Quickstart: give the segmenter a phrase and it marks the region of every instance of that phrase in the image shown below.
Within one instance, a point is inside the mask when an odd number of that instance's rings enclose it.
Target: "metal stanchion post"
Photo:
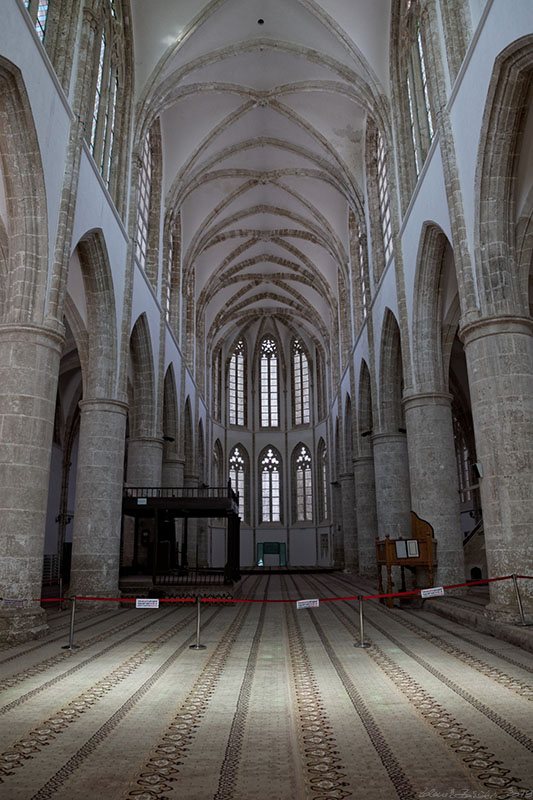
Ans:
[[[354,644],[355,647],[367,648],[371,646],[371,643],[364,641],[364,629],[363,606],[363,596],[358,596],[359,604],[359,611],[360,633],[360,641]]]
[[[69,644],[61,647],[64,649],[73,650],[78,648],[78,646],[73,644],[74,630],[74,626],[76,603],[76,595],[71,598],[71,612],[70,625]]]
[[[516,574],[512,574],[513,581],[519,610],[521,620],[520,623],[523,626],[530,626],[533,624],[526,621],[525,617],[522,603],[521,598],[518,587],[517,578]]]
[[[196,597],[197,611],[196,637],[196,644],[190,645],[189,649],[200,650],[206,649],[206,647],[200,643],[201,616],[201,604],[200,597]]]
[[[59,579],[59,610],[62,610],[63,590],[63,581],[61,576]]]

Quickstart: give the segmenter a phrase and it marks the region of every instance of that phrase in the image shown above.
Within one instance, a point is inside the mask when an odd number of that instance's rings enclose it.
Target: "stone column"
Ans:
[[[521,317],[503,316],[483,319],[464,326],[461,332],[466,354],[478,461],[481,466],[480,490],[483,514],[487,560],[490,577],[533,573],[532,537],[533,519],[532,489],[533,485],[533,320]],[[517,607],[512,581],[501,581],[490,585],[491,600],[487,612],[495,617],[517,618]],[[524,606],[533,611],[533,581],[520,581],[520,588]]]
[[[184,484],[184,479],[183,475],[184,471],[184,460],[177,457],[173,456],[171,457],[163,458],[162,469],[162,486],[169,487],[182,487]]]
[[[343,535],[344,557],[344,567],[347,572],[358,572],[358,534],[356,518],[354,482],[354,478],[352,473],[344,473],[339,476],[341,486],[342,502]]]
[[[354,459],[354,475],[356,502],[356,514],[358,539],[359,573],[363,576],[375,578],[377,574],[375,541],[378,533],[374,468],[374,460],[372,456],[365,456]]]
[[[200,520],[196,517],[189,517],[187,520],[187,560],[189,568],[197,568],[202,554],[204,550],[199,534],[199,526]],[[192,489],[198,489],[199,483],[198,475],[189,474],[184,476],[184,487]]]
[[[40,597],[43,566],[44,534],[49,481],[49,474],[60,357],[63,340],[61,333],[46,327],[30,324],[0,325],[0,521],[1,529],[0,587],[2,596],[25,602],[22,608],[0,608],[0,640],[21,641],[44,634],[47,630],[46,617],[39,604],[30,600]]]
[[[433,526],[438,546],[435,585],[459,584],[465,580],[458,482],[451,407],[451,395],[441,392],[425,392],[404,397],[405,418],[406,422],[412,509],[418,516],[427,521]]]
[[[163,440],[155,437],[137,437],[129,439],[128,450],[127,482],[132,486],[143,487],[156,487],[162,485],[162,464]]]
[[[332,500],[334,516],[333,537],[334,565],[335,569],[342,569],[344,565],[344,541],[342,523],[342,507],[341,486],[339,481],[332,484]]]
[[[410,537],[411,526],[410,517],[411,506],[409,476],[409,466],[406,437],[403,433],[379,433],[372,436],[374,459],[376,506],[379,538],[384,538],[388,533],[391,538]]]
[[[80,436],[76,483],[70,593],[78,595],[117,596],[120,559],[120,549],[125,432],[127,405],[117,401],[105,399],[80,401]]]

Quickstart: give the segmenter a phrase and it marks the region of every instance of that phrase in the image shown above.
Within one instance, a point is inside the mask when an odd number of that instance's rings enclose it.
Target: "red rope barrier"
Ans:
[[[36,602],[60,602],[63,600],[69,599],[67,598],[33,598],[32,600]]]
[[[243,598],[203,597],[199,597],[200,603],[294,603],[303,598],[291,599],[265,599]],[[483,585],[493,582],[512,579],[513,575],[484,579],[456,584],[446,585],[441,588],[445,590],[470,586]],[[402,592],[362,595],[362,599],[377,599],[415,595],[420,595],[421,589]],[[126,598],[86,596],[76,596],[77,600],[130,603],[136,602],[137,598]],[[184,598],[160,598],[159,603],[196,603],[196,597],[188,597]],[[359,599],[359,595],[352,596],[320,598],[320,602],[349,601]],[[68,597],[61,598],[33,598],[33,602],[56,602],[72,599]],[[533,579],[533,576],[515,575],[520,579]],[[1,603],[4,598],[0,598]]]

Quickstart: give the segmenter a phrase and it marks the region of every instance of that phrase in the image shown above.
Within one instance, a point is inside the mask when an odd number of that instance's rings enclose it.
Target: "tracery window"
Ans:
[[[236,445],[231,452],[229,460],[229,476],[233,490],[237,492],[239,496],[239,506],[242,519],[248,519],[248,499],[246,490],[247,474],[247,455],[244,450],[240,445]]]
[[[49,0],[25,0],[25,4],[35,25],[35,29],[41,42],[44,42],[46,26],[50,3]]]
[[[244,341],[240,337],[235,346],[230,360],[229,371],[229,420],[230,424],[243,426],[245,423],[245,372],[246,368],[245,349]]]
[[[308,359],[300,340],[294,339],[292,349],[293,385],[293,419],[295,425],[308,424],[310,421],[310,379]]]
[[[279,423],[278,371],[278,360],[277,347],[276,343],[272,337],[266,335],[261,342],[260,355],[260,395],[261,399],[260,420],[262,427],[277,427]]]
[[[152,170],[152,160],[151,137],[149,132],[144,139],[141,160],[141,166],[139,172],[139,195],[136,238],[136,259],[140,266],[144,269],[146,265],[148,242],[151,188]]]
[[[296,500],[296,521],[311,521],[313,518],[312,508],[313,504],[312,481],[312,460],[308,448],[304,445],[297,447],[296,457],[294,462],[295,472]]]
[[[385,260],[386,264],[392,256],[392,228],[389,187],[385,149],[383,140],[380,132],[378,130],[377,135],[377,160],[378,196],[380,216],[383,239],[383,245]]]
[[[261,522],[281,522],[281,485],[280,478],[281,460],[278,452],[273,448],[269,446],[264,450],[260,460],[261,482]]]
[[[121,78],[122,66],[119,54],[121,49],[118,44],[122,37],[121,25],[116,4],[111,0],[104,0],[102,7],[103,17],[103,25],[100,35],[96,79],[90,119],[90,129],[89,146],[94,159],[105,183],[109,188],[111,177],[111,170],[115,140],[115,129]]]

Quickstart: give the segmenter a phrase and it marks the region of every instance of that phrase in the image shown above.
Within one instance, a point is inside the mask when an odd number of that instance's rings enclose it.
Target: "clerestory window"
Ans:
[[[109,189],[111,179],[118,101],[121,87],[121,64],[119,60],[120,47],[116,47],[116,42],[121,39],[121,28],[117,13],[117,7],[112,0],[103,3],[103,26],[100,33],[96,78],[90,118],[90,128],[89,145],[91,152],[106,185]]]
[[[229,372],[229,420],[230,424],[234,425],[245,426],[245,376],[246,370],[245,347],[244,341],[241,337],[236,344],[230,359]]]
[[[279,424],[279,404],[278,381],[278,353],[276,343],[272,337],[266,335],[261,342],[260,355],[260,396],[261,400],[260,417],[261,427],[277,427]]]
[[[25,0],[25,4],[35,25],[35,29],[41,42],[44,42],[47,21],[50,3],[49,0]]]
[[[136,259],[140,266],[145,270],[146,266],[148,243],[152,170],[152,158],[151,137],[149,132],[144,139],[141,160],[139,175],[139,194],[136,239]]]
[[[383,139],[379,130],[377,133],[377,148],[378,194],[379,208],[383,241],[383,246],[385,261],[385,265],[392,256],[392,226],[389,187],[385,149]]]
[[[428,82],[427,62],[420,22],[416,17],[414,7],[407,6],[407,28],[409,32],[409,50],[407,56],[406,82],[412,145],[417,177],[420,172],[428,153],[434,134],[434,127]]]
[[[308,359],[300,340],[294,339],[292,349],[293,385],[293,419],[295,425],[307,424],[310,423],[310,379]]]

